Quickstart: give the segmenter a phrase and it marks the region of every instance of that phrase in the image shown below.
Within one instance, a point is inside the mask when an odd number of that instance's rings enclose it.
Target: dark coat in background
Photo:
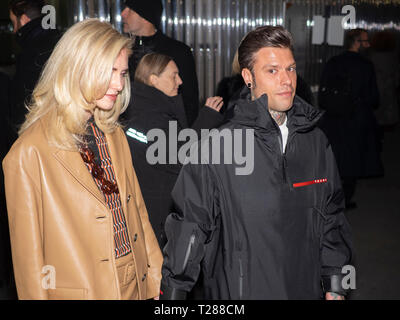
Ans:
[[[4,185],[4,179],[3,170],[0,168],[0,300],[5,299],[14,299],[18,296],[16,294],[15,284],[13,278],[12,262],[8,221]],[[1,132],[0,137],[0,164],[10,148],[9,133],[9,129],[7,120],[9,117],[9,105],[8,96],[9,78],[7,75],[0,72],[0,128]]]
[[[293,107],[287,112],[289,134],[285,152],[282,152],[282,139],[280,130],[268,111],[266,94],[252,102],[248,93],[236,102],[233,118],[218,129],[242,132],[242,147],[248,142],[244,136],[247,129],[254,129],[254,155],[249,155],[254,161],[254,171],[238,176],[236,164],[215,164],[210,161],[215,154],[206,157],[203,152],[201,164],[187,164],[183,166],[173,190],[172,195],[178,210],[168,216],[165,227],[168,242],[164,248],[164,262],[162,272],[162,298],[181,298],[192,289],[202,271],[206,299],[323,299],[322,279],[327,284],[330,280],[341,276],[342,267],[350,262],[352,257],[351,232],[344,214],[344,198],[332,150],[324,134],[315,125],[320,116],[318,111],[296,96]],[[206,144],[224,160],[225,147],[233,148],[226,139],[221,139],[221,147],[213,149],[210,140],[202,140],[201,149]],[[295,187],[300,182],[311,182],[318,179],[319,183]],[[331,291],[326,285],[324,291]]]
[[[157,31],[155,35],[149,37],[139,36],[136,37],[133,49],[133,53],[129,60],[129,70],[132,84],[133,84],[135,72],[141,58],[146,54],[154,52],[166,55],[172,58],[176,64],[179,70],[179,74],[183,82],[179,91],[182,96],[188,124],[191,125],[197,117],[199,110],[199,98],[198,83],[194,59],[190,48],[184,43],[166,36],[161,31]]]
[[[380,157],[380,149],[378,137],[378,131],[374,110],[379,104],[379,95],[374,68],[371,62],[358,53],[347,51],[330,59],[327,63],[323,71],[320,84],[320,89],[326,87],[330,80],[339,74],[344,75],[349,79],[351,96],[353,102],[354,108],[348,112],[345,116],[332,116],[327,111],[320,123],[320,126],[327,136],[332,146],[334,152],[341,177],[353,177],[357,178],[364,177],[378,176],[383,174],[383,168]],[[319,97],[319,106],[324,110],[324,106]]]
[[[16,73],[12,80],[10,91],[10,122],[13,130],[12,135],[12,141],[15,141],[18,136],[17,134],[20,125],[24,122],[27,111],[25,104],[29,102],[33,90],[38,80],[43,67],[46,62],[52,53],[53,49],[60,37],[60,33],[56,30],[48,29],[43,29],[41,25],[41,18],[37,18],[32,20],[17,31],[16,39],[20,47],[20,52],[17,56],[16,65]]]
[[[125,129],[131,151],[134,168],[136,172],[143,196],[149,215],[150,220],[161,248],[165,245],[164,225],[165,219],[172,210],[173,204],[171,197],[171,192],[181,168],[181,164],[177,161],[177,164],[169,164],[169,134],[173,134],[169,129],[169,121],[176,121],[177,125],[177,135],[183,129],[188,127],[185,112],[182,101],[181,96],[169,97],[162,92],[155,88],[136,81],[133,85],[132,99],[133,103],[124,115],[127,120],[127,124]],[[167,142],[162,145],[166,147],[166,160],[167,164],[150,164],[146,158],[146,151],[154,142],[146,143],[146,135],[150,129],[160,129],[166,134]],[[209,129],[217,127],[222,121],[223,117],[219,112],[207,107],[202,107],[197,118],[191,128],[195,130],[200,138],[200,129]],[[177,151],[184,142],[177,142]],[[136,134],[132,134],[132,129],[135,130]]]

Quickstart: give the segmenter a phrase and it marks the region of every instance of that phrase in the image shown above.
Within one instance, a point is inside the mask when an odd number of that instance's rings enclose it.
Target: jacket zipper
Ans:
[[[188,247],[187,247],[185,256],[183,264],[183,271],[185,270],[187,265],[188,261],[192,248],[193,245],[195,240],[195,234],[192,234],[189,241]]]
[[[282,159],[281,165],[282,167],[282,178],[284,183],[287,183],[286,170],[286,159],[284,150],[282,133],[281,132],[279,128],[278,129],[278,140],[279,142]],[[287,145],[286,146],[287,148]]]

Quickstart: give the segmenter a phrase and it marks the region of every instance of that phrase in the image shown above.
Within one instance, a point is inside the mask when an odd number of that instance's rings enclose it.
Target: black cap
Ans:
[[[139,14],[140,16],[148,21],[154,25],[158,29],[160,28],[161,20],[161,16],[163,11],[163,7],[161,1],[162,0],[125,0],[124,3],[127,7]]]

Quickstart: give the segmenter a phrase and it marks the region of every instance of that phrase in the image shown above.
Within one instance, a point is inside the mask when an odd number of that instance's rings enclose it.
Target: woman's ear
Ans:
[[[156,87],[156,86],[158,83],[158,77],[156,76],[157,75],[151,74],[149,78],[149,80],[150,84],[154,87]]]

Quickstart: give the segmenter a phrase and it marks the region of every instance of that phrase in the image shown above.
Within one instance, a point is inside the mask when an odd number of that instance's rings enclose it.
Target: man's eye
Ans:
[[[121,76],[123,77],[127,77],[128,75],[128,73],[122,73]]]
[[[275,69],[269,69],[268,72],[272,74],[274,74],[278,71]]]
[[[296,71],[296,67],[290,67],[288,70],[291,72],[295,72]]]

